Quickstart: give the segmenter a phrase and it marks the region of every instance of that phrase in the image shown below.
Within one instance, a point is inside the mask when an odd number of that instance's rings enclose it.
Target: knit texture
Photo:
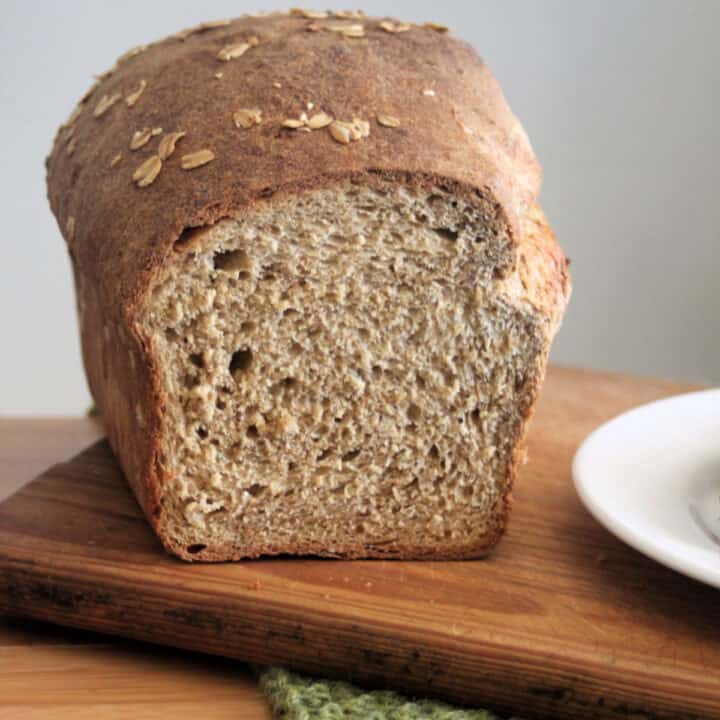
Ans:
[[[260,686],[268,698],[275,717],[284,720],[501,720],[487,710],[460,709],[439,701],[429,700],[411,700],[393,691],[367,691],[347,683],[309,678],[278,668],[271,668],[261,671]]]

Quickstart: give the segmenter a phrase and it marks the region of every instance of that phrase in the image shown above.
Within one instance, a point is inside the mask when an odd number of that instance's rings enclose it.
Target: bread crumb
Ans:
[[[497,485],[477,478],[504,478],[515,449],[509,445],[521,419],[503,414],[490,400],[471,417],[480,397],[497,397],[510,404],[518,391],[514,383],[542,353],[542,339],[524,311],[496,304],[495,279],[480,280],[485,292],[475,305],[475,283],[455,285],[465,253],[481,263],[488,243],[500,247],[483,214],[447,188],[383,187],[383,192],[351,183],[345,188],[305,195],[301,209],[284,201],[254,210],[251,224],[228,218],[202,231],[192,249],[154,291],[144,330],[163,351],[157,355],[178,394],[168,406],[168,418],[188,432],[167,435],[163,449],[166,472],[185,481],[170,480],[168,513],[187,529],[186,545],[204,542],[222,552],[227,538],[236,537],[252,552],[272,548],[274,530],[295,522],[293,532],[332,555],[353,551],[390,555],[412,546],[430,554],[434,548],[460,547],[480,536],[498,504]],[[338,575],[326,589],[338,584],[373,593],[374,580]],[[348,138],[366,133],[363,121],[346,114]],[[338,313],[332,324],[310,309],[316,301]],[[300,95],[285,106],[296,119],[307,102]],[[361,251],[371,268],[343,261],[348,254]],[[317,97],[307,125],[324,109],[324,98]],[[369,119],[374,126],[379,111],[400,111],[378,103]],[[273,115],[271,131],[278,132],[283,116]],[[497,448],[490,460],[480,456],[487,447]],[[225,108],[225,123],[241,103]],[[248,354],[248,362],[232,362],[237,354]],[[307,142],[335,143],[322,135]],[[528,352],[506,352],[525,343]],[[407,260],[422,255],[422,268]],[[195,179],[171,175],[166,182]]]

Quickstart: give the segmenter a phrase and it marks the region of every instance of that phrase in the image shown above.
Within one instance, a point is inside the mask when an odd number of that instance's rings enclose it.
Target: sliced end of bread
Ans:
[[[425,189],[397,184],[374,187],[349,183],[277,199],[201,230],[186,231],[146,297],[140,326],[156,365],[158,387],[163,389],[159,463],[161,470],[159,533],[171,552],[190,560],[223,560],[283,553],[354,557],[469,557],[482,555],[497,541],[506,521],[509,488],[520,457],[525,424],[542,378],[552,331],[548,318],[509,287],[515,261],[512,241],[493,203],[438,188]]]

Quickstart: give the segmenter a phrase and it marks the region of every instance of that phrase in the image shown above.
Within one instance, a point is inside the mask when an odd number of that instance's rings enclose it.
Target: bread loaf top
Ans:
[[[50,203],[68,243],[76,268],[102,277],[101,299],[125,312],[137,307],[154,270],[161,267],[185,228],[209,224],[280,193],[322,187],[345,177],[368,183],[387,178],[444,187],[490,199],[516,243],[524,242],[526,218],[539,190],[540,170],[522,127],[511,112],[492,73],[471,47],[436,26],[403,25],[396,22],[338,13],[318,18],[303,10],[206,24],[125,54],[88,92],[65,125],[59,130],[47,166]],[[369,124],[350,128],[293,128],[285,121],[322,114],[344,121],[363,120]],[[555,267],[541,279],[537,300],[551,312],[562,294]],[[540,249],[553,266],[565,261],[551,237]],[[157,158],[176,139],[175,150],[166,160]],[[344,144],[349,135],[366,134],[370,134]],[[182,168],[210,159],[192,170]]]

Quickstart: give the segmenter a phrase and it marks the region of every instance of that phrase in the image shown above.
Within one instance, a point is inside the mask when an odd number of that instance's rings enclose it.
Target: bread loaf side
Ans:
[[[536,202],[540,172],[526,138],[486,66],[469,47],[435,26],[399,26],[393,20],[297,12],[208,24],[130,53],[90,91],[58,134],[48,165],[49,196],[73,260],[83,352],[91,389],[107,426],[108,436],[141,505],[168,551],[188,560],[223,560],[282,553],[354,557],[476,557],[496,543],[507,521],[510,488],[523,454],[523,437],[545,372],[548,350],[569,296],[567,263]]]

